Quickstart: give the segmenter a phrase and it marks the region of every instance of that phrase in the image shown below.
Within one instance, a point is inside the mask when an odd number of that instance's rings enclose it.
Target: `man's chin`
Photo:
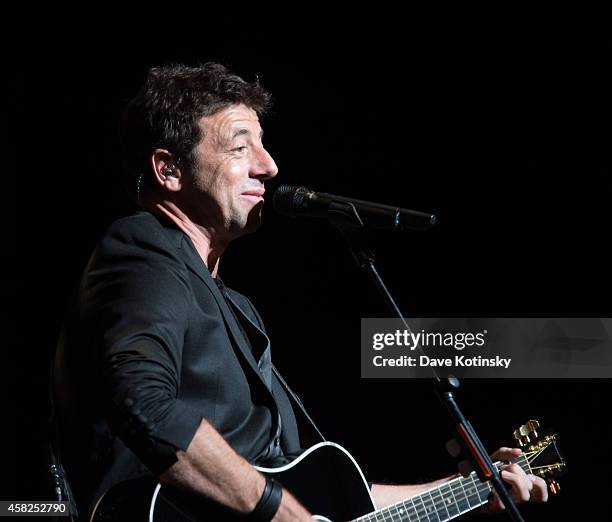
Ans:
[[[240,236],[253,233],[257,231],[261,225],[262,219],[261,212],[261,208],[256,207],[249,213],[245,220],[240,223],[235,223],[233,228],[236,236]]]

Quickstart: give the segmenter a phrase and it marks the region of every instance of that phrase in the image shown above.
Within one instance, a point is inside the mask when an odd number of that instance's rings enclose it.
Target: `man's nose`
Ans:
[[[265,180],[274,178],[278,173],[278,168],[272,157],[265,148],[262,147],[253,166],[251,175],[254,177],[259,177]]]

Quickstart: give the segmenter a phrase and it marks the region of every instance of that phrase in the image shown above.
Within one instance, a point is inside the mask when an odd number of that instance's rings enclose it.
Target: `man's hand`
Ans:
[[[510,464],[501,467],[500,475],[503,480],[512,486],[511,497],[517,503],[530,501],[539,502],[546,502],[548,498],[548,489],[545,481],[541,478],[531,474],[527,475],[521,467],[517,464]],[[518,448],[512,448],[502,447],[495,452],[491,457],[493,461],[498,461],[503,460],[510,461],[520,456],[523,452]],[[506,509],[496,493],[494,492],[489,501],[482,511],[486,513],[492,513],[501,511]]]

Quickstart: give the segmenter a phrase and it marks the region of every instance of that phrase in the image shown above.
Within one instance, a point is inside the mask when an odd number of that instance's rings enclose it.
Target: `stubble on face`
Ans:
[[[192,204],[197,212],[197,218],[200,224],[218,233],[227,235],[230,239],[256,230],[260,223],[263,203],[254,205],[239,195],[246,190],[263,185],[259,180],[251,178],[249,174],[252,158],[249,147],[256,146],[255,140],[261,145],[260,137],[261,131],[257,114],[251,109],[242,105],[227,108],[211,116],[202,118],[200,125],[202,129],[202,139],[196,149],[192,181],[193,199]]]

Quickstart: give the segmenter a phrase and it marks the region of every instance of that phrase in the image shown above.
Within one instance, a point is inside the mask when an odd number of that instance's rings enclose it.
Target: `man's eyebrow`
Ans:
[[[232,139],[234,139],[237,137],[245,135],[249,135],[250,133],[248,129],[243,128],[241,129],[237,129],[232,135]]]
[[[233,133],[232,138],[233,139],[237,138],[237,137],[250,134],[249,130],[245,128],[240,128],[242,129],[238,129]],[[260,140],[262,138],[264,133],[263,129],[261,129],[259,135]]]

